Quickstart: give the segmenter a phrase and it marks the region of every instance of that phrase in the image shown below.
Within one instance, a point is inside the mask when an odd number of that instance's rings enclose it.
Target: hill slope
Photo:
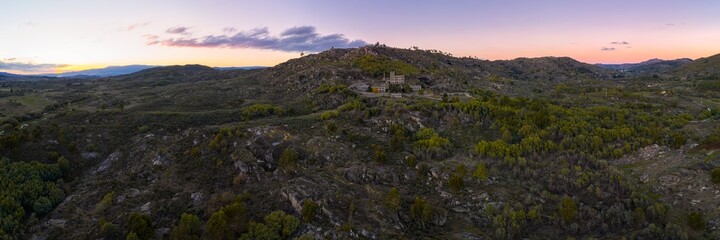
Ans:
[[[672,73],[681,76],[690,78],[703,79],[720,79],[720,53],[709,57],[697,59],[691,63],[684,65]]]

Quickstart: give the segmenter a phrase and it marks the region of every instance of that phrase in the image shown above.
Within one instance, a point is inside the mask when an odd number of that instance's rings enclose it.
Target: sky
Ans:
[[[484,0],[473,1],[459,0],[341,0],[274,0],[252,1],[228,0],[102,0],[75,1],[67,0],[0,0],[0,71],[23,74],[61,72],[131,64],[161,65],[200,64],[217,67],[238,66],[272,66],[308,53],[319,52],[333,47],[340,48],[357,47],[378,42],[390,46],[404,48],[416,46],[422,49],[434,49],[460,56],[469,56],[492,60],[548,56],[568,56],[587,63],[617,63],[638,62],[654,58],[667,59],[706,57],[720,53],[720,0],[681,1],[675,0],[598,1],[584,0]]]

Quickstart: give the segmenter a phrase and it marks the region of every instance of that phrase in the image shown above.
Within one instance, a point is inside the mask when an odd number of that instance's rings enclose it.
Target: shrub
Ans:
[[[319,207],[319,205],[310,199],[303,201],[301,214],[305,222],[310,222],[314,221],[317,215]]]
[[[33,211],[39,215],[43,215],[51,211],[53,206],[52,205],[51,201],[46,197],[41,197],[37,199],[36,199],[33,205]]]
[[[105,220],[104,218],[101,218],[99,222],[101,235],[106,239],[110,240],[119,239],[122,237],[121,233],[115,224]]]
[[[412,155],[409,155],[405,158],[407,166],[410,167],[415,167],[417,160],[415,156],[411,154]]]
[[[474,177],[480,180],[487,180],[488,178],[487,171],[486,167],[484,163],[478,163],[476,166],[475,170],[472,175]]]
[[[138,130],[139,133],[147,133],[150,129],[150,127],[146,125],[139,127]]]
[[[283,152],[280,157],[279,161],[279,165],[280,169],[286,172],[294,172],[298,167],[299,162],[300,158],[298,154],[295,150],[290,147],[287,147]]]
[[[255,239],[285,239],[294,233],[300,225],[300,221],[292,215],[287,215],[284,211],[279,210],[266,215],[264,218],[265,223],[250,222],[248,229],[248,232],[244,233],[240,239],[246,240]]]
[[[112,206],[114,198],[115,198],[115,193],[116,192],[112,191],[105,194],[102,199],[98,204],[95,209],[96,212],[101,212],[108,208]]]
[[[415,220],[421,222],[423,225],[429,223],[432,218],[432,208],[428,202],[424,199],[418,196],[415,200],[410,209],[410,217]]]
[[[339,116],[339,112],[335,110],[330,110],[332,111],[327,111],[321,114],[320,117],[321,120],[327,120],[335,118]]]
[[[218,240],[231,239],[235,238],[232,231],[228,225],[227,221],[227,217],[223,211],[220,210],[213,213],[211,217],[208,221],[206,225],[206,235],[208,239]]]
[[[154,231],[152,225],[152,220],[148,215],[143,213],[134,212],[130,214],[129,220],[128,227],[131,233],[135,233],[138,239],[149,239],[154,235]]]
[[[195,215],[191,214],[183,213],[180,220],[171,233],[171,239],[176,240],[199,240],[201,236],[202,230],[202,224],[199,218]]]
[[[452,145],[448,139],[435,135],[428,139],[418,140],[413,145],[413,152],[418,156],[422,158],[441,158],[446,156],[450,154],[452,150]]]
[[[706,226],[706,222],[703,217],[701,213],[692,211],[688,215],[687,220],[688,226],[689,226],[695,230],[703,230]]]
[[[577,209],[575,201],[571,198],[567,196],[564,196],[562,200],[559,209],[559,213],[562,218],[566,223],[570,223],[574,220]]]
[[[374,148],[374,161],[378,163],[383,164],[387,162],[387,157],[383,149],[378,146],[373,146]]]
[[[458,191],[464,187],[464,184],[463,177],[457,174],[452,174],[449,178],[448,182],[448,186],[454,191]]]
[[[400,209],[401,203],[401,197],[399,192],[397,188],[392,188],[388,193],[386,197],[386,203],[388,207],[396,211]]]
[[[131,232],[128,233],[126,237],[126,240],[140,240],[140,239],[137,233],[131,231]]]
[[[711,178],[712,182],[716,184],[720,184],[720,167],[716,167],[711,170]]]
[[[242,114],[247,120],[259,117],[263,117],[273,115],[283,115],[285,110],[281,107],[268,104],[255,104],[245,108],[242,112]]]

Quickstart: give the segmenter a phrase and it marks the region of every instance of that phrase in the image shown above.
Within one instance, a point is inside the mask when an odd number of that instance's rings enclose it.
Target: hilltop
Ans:
[[[341,83],[349,85],[356,81],[370,81],[382,78],[383,74],[393,71],[425,86],[448,91],[465,91],[471,88],[491,88],[495,91],[514,94],[526,94],[534,89],[549,90],[550,85],[565,82],[573,82],[609,79],[615,72],[564,57],[523,58],[501,61],[490,61],[471,58],[460,58],[434,50],[404,49],[375,45],[352,49],[334,49],[288,61],[274,67],[263,69],[251,77],[262,79],[261,83],[267,86],[283,86],[287,89],[299,89],[302,93],[326,83]]]

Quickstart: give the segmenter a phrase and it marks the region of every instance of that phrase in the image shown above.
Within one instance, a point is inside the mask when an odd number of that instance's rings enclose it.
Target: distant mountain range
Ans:
[[[9,77],[16,77],[21,75],[19,75],[13,74],[4,72],[0,72],[0,76]]]
[[[687,58],[683,58],[679,59],[671,60],[653,59],[638,63],[612,64],[597,64],[595,65],[603,68],[608,69],[619,71],[626,73],[641,75],[644,74],[659,74],[666,73],[670,71],[674,70],[684,65],[692,62],[694,60]]]
[[[68,77],[79,78],[102,77],[109,77],[130,74],[138,72],[144,70],[153,68],[162,67],[163,66],[143,65],[129,65],[125,66],[111,66],[103,68],[95,69],[91,69],[79,71],[68,72],[56,74],[40,74],[36,76],[56,77],[60,77],[64,78]],[[249,70],[265,68],[261,66],[249,66],[245,67],[216,67],[215,70]]]
[[[159,66],[143,65],[129,65],[125,66],[109,66],[104,68],[96,69],[91,69],[79,71],[68,72],[56,74],[39,74],[40,76],[61,77],[105,77],[121,75],[128,74],[151,68],[157,67]]]

